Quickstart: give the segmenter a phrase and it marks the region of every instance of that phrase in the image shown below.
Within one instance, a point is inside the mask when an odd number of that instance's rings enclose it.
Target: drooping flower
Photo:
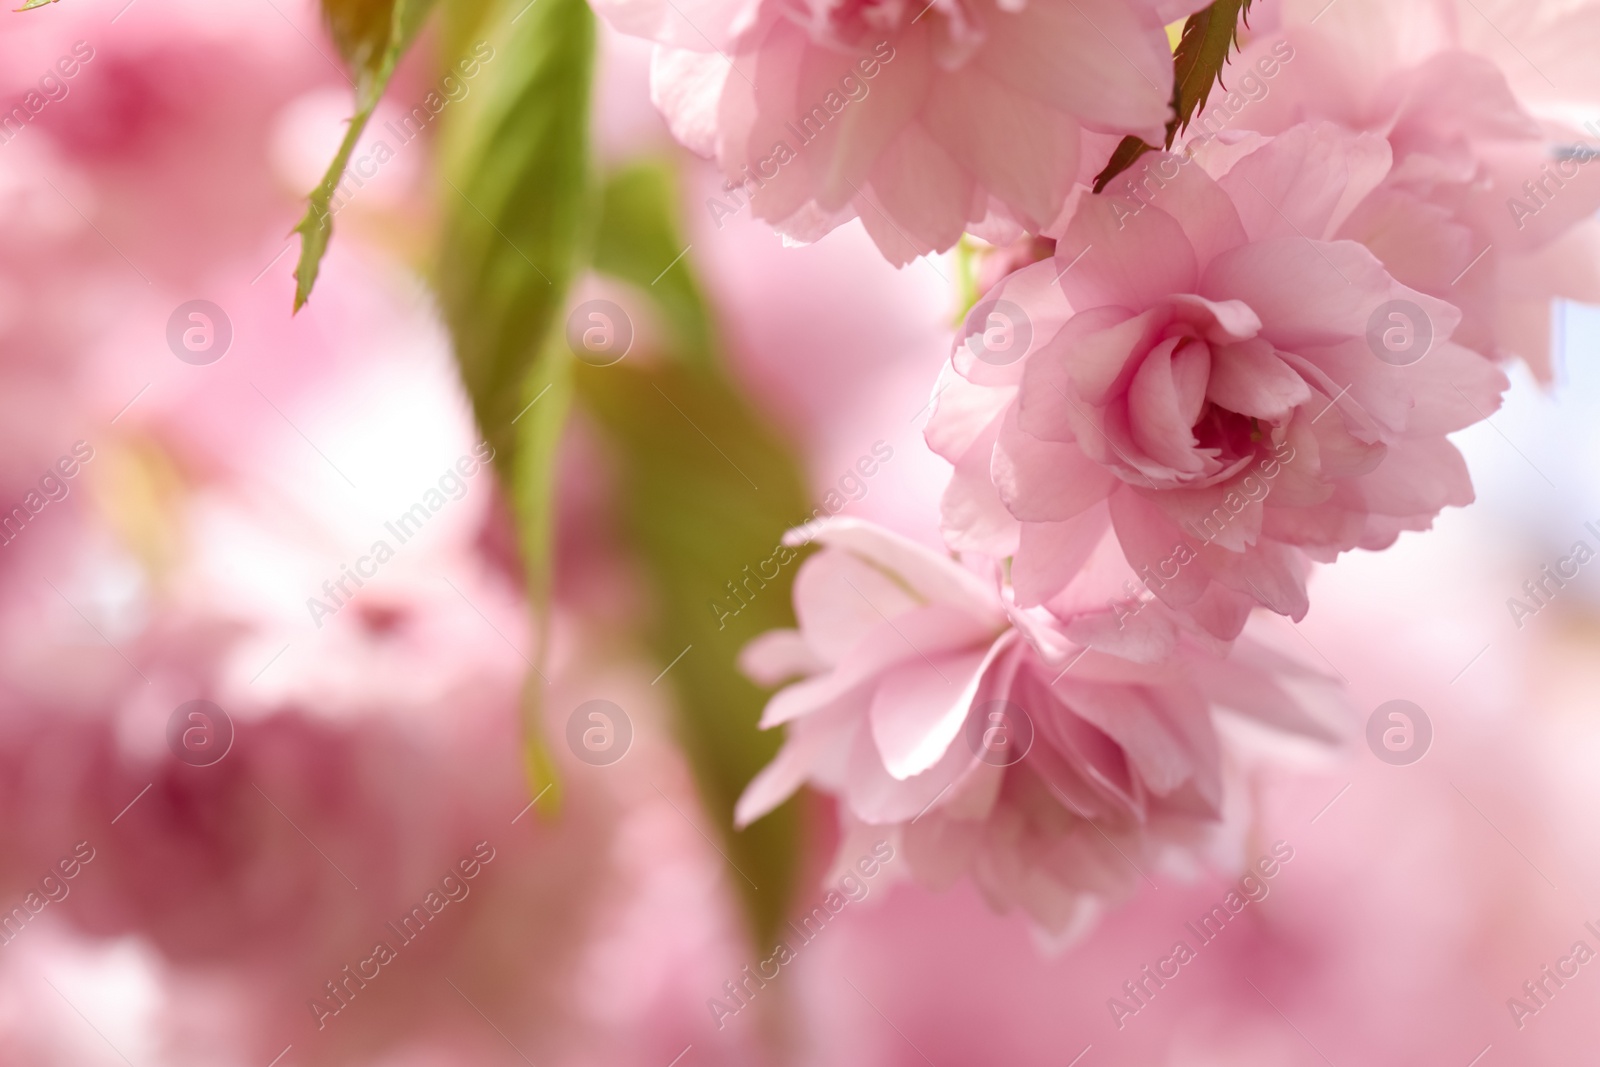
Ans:
[[[868,523],[838,518],[811,530],[823,550],[803,564],[794,588],[799,631],[772,631],[747,647],[744,667],[760,682],[805,676],[773,696],[762,726],[788,725],[788,739],[777,757],[750,785],[736,812],[741,824],[761,817],[806,782],[838,797],[847,822],[892,829],[918,879],[940,885],[968,872],[998,907],[1020,906],[1047,930],[1077,929],[1103,902],[1126,896],[1138,882],[1137,863],[1187,867],[1223,832],[1227,805],[1223,752],[1213,724],[1213,708],[1225,705],[1279,728],[1311,736],[1330,737],[1336,716],[1328,680],[1257,644],[1242,640],[1230,658],[1218,658],[1200,641],[1180,639],[1162,661],[1135,662],[1086,647],[1030,624],[995,586],[951,559]]]
[[[791,239],[810,242],[858,215],[884,254],[898,264],[953,245],[965,229],[998,237],[1040,231],[1054,219],[1079,174],[1101,162],[1080,155],[1082,131],[1160,139],[1169,112],[1173,67],[1164,25],[1204,5],[1193,0],[1034,0],[1028,3],[963,3],[956,0],[812,3],[721,0],[680,6],[667,0],[597,0],[596,7],[618,30],[659,41],[652,72],[652,95],[679,140],[702,155],[715,156],[727,181],[726,196],[709,200],[706,207],[718,221],[746,206]]]
[[[1054,259],[1017,271],[975,308],[944,376],[926,437],[956,467],[944,501],[944,522],[952,547],[1012,558],[1021,604],[1035,607],[1060,591],[1075,571],[1067,562],[1111,530],[1146,589],[1223,640],[1236,636],[1256,603],[1297,619],[1305,615],[1307,566],[1354,548],[1382,549],[1405,530],[1426,529],[1443,506],[1470,503],[1472,487],[1460,455],[1445,437],[1494,411],[1507,380],[1487,359],[1450,339],[1461,315],[1454,306],[1402,285],[1362,244],[1335,238],[1353,210],[1390,170],[1385,142],[1323,124],[1299,126],[1274,139],[1253,138],[1197,156],[1148,156],[1135,173],[1141,197],[1083,196],[1061,234]],[[1000,343],[991,335],[997,315],[1013,332]]]
[[[1481,524],[1458,525],[1477,566],[1463,570],[1460,556],[1421,541],[1395,547],[1378,567],[1344,569],[1318,602],[1317,646],[1345,673],[1354,692],[1413,698],[1439,723],[1452,723],[1448,745],[1412,767],[1393,767],[1369,756],[1320,767],[1250,767],[1254,819],[1240,859],[1257,865],[1254,878],[1220,875],[1181,885],[1146,866],[1157,886],[1101,920],[1067,955],[1053,958],[991,916],[975,893],[905,886],[851,931],[850,944],[805,978],[811,992],[843,1018],[863,1017],[920,1064],[907,1039],[942,1062],[1044,1064],[1094,1045],[1078,1064],[1278,1067],[1353,1062],[1369,1067],[1405,1067],[1461,1047],[1465,1064],[1499,1033],[1528,1044],[1530,1064],[1548,1067],[1581,1060],[1592,1039],[1591,1015],[1574,1009],[1582,977],[1535,1003],[1520,984],[1594,939],[1538,871],[1561,883],[1564,856],[1582,856],[1600,783],[1592,772],[1600,729],[1589,709],[1600,673],[1587,616],[1569,615],[1566,636],[1550,641],[1559,624],[1493,664],[1480,661],[1460,683],[1449,683],[1477,646],[1456,635],[1463,605],[1504,595],[1494,559],[1528,561],[1520,546]],[[1416,776],[1444,754],[1457,787],[1419,788]],[[829,1034],[820,1062],[847,1061],[855,1033]],[[1540,869],[1521,861],[1466,803],[1478,804]],[[1392,604],[1382,642],[1371,640],[1373,604]],[[1264,863],[1279,842],[1295,850],[1289,863]],[[1404,573],[1408,595],[1396,598],[1393,581]]]

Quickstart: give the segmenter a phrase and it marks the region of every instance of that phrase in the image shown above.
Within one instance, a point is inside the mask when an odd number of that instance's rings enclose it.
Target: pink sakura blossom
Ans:
[[[1060,933],[1078,929],[1104,901],[1129,896],[1139,877],[1129,860],[1183,868],[1222,837],[1227,806],[1223,755],[1212,708],[1225,705],[1284,730],[1327,739],[1335,711],[1330,681],[1257,644],[1243,641],[1228,660],[1211,656],[1199,641],[1183,641],[1166,661],[1138,663],[1078,646],[1024,620],[992,585],[947,557],[857,519],[825,522],[814,539],[826,547],[802,566],[794,588],[799,631],[772,631],[747,647],[743,665],[764,684],[804,675],[772,697],[761,725],[789,725],[788,740],[776,759],[750,784],[736,811],[741,825],[761,817],[806,782],[838,797],[847,823],[893,828],[913,874],[925,882],[943,885],[968,872],[997,907],[1019,906],[1043,927]]]
[[[1593,38],[1593,5],[1514,4],[1489,12],[1447,2],[1396,5],[1364,0],[1327,10],[1322,0],[1288,0],[1281,12],[1282,29],[1254,40],[1224,77],[1235,90],[1249,89],[1251,99],[1225,120],[1215,106],[1192,132],[1202,138],[1221,125],[1276,135],[1298,122],[1324,120],[1386,139],[1394,164],[1334,235],[1364,243],[1398,281],[1460,308],[1457,342],[1495,358],[1520,356],[1544,379],[1550,376],[1550,304],[1557,297],[1600,303],[1600,165],[1600,133],[1589,108],[1596,86],[1591,64],[1571,42]],[[1269,77],[1238,84],[1268,56],[1293,56]],[[1483,21],[1491,17],[1516,35],[1516,45]]]
[[[1354,548],[1383,549],[1404,530],[1425,530],[1442,507],[1470,503],[1473,491],[1461,456],[1445,437],[1494,411],[1507,380],[1486,358],[1450,340],[1461,312],[1396,280],[1364,245],[1335,238],[1356,207],[1391,171],[1386,142],[1323,124],[1297,126],[1276,139],[1255,138],[1205,153],[1206,163],[1173,154],[1147,157],[1134,174],[1140,200],[1112,194],[1080,198],[1053,257],[1012,274],[975,308],[943,379],[926,438],[956,469],[943,501],[945,529],[952,547],[1010,558],[1020,605],[1036,607],[1065,590],[1083,558],[1110,533],[1148,591],[1224,641],[1238,634],[1256,603],[1300,620],[1307,611],[1307,566]],[[1022,324],[1004,351],[989,342],[995,315]]]
[[[616,28],[657,41],[651,94],[679,140],[702,155],[715,156],[726,179],[725,195],[706,201],[717,222],[745,207],[795,241],[812,242],[857,215],[886,257],[897,264],[952,246],[965,230],[996,236],[1039,231],[1055,218],[1076,178],[1101,160],[1086,160],[1079,150],[1082,131],[1158,139],[1169,113],[1173,66],[1163,25],[1204,5],[1193,0],[1034,0],[1028,3],[891,0],[885,3],[718,0],[679,4],[666,0],[597,0],[595,6]]]

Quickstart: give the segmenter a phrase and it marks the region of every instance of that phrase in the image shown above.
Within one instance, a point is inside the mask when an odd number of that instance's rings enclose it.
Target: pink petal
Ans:
[[[1147,603],[1141,607],[1134,605],[1122,605],[1119,610],[1108,610],[1074,617],[1064,626],[1067,636],[1084,647],[1136,663],[1155,664],[1169,659],[1178,646],[1179,636],[1171,611],[1157,604]]]
[[[1220,642],[1231,642],[1242,631],[1258,601],[1252,594],[1242,594],[1215,582],[1210,582],[1201,597],[1184,608],[1184,615],[1195,622],[1205,632]]]
[[[1198,489],[1175,489],[1160,493],[1155,501],[1172,521],[1184,532],[1190,545],[1198,551],[1204,546],[1214,546],[1230,552],[1245,552],[1257,539],[1262,518],[1263,502],[1271,493],[1271,483],[1251,473],[1243,473],[1230,480]]]
[[[1073,311],[1055,281],[1060,269],[1053,259],[1046,259],[1014,271],[993,286],[970,312],[958,332],[953,350],[952,363],[961,376],[972,382],[996,386],[1013,386],[1020,381],[1028,357],[1056,337],[1073,317]],[[975,349],[967,339],[986,330],[990,324],[982,312],[992,304],[1003,300],[1025,313],[1030,346],[1014,358],[999,362],[984,359],[982,346]]]
[[[1173,321],[1187,323],[1194,326],[1204,339],[1214,344],[1225,344],[1252,339],[1259,334],[1262,324],[1255,312],[1248,304],[1238,300],[1212,301],[1194,294],[1177,294],[1165,301]]]
[[[1447,506],[1464,507],[1474,500],[1474,492],[1465,462],[1456,447],[1443,437],[1402,440],[1392,445],[1382,464],[1360,480],[1360,496],[1368,511],[1380,514],[1415,519],[1419,524],[1410,528],[1426,528],[1441,509]]]
[[[1388,173],[1392,161],[1388,141],[1374,133],[1354,133],[1329,122],[1295,125],[1239,161],[1218,182],[1233,200],[1245,229],[1252,241],[1291,236],[1314,240],[1328,240],[1362,199],[1378,185]]]
[[[898,267],[922,255],[955,245],[968,221],[965,206],[972,200],[973,179],[916,121],[906,125],[875,161],[867,183],[869,203],[856,205],[863,224],[883,254]]]
[[[908,661],[880,678],[873,696],[870,715],[872,735],[889,774],[898,781],[924,772],[937,763],[962,729],[983,673],[1002,646],[998,642],[982,652]]]
[[[952,463],[958,463],[987,435],[992,437],[999,416],[1012,401],[1014,390],[973,384],[947,364],[941,370],[934,391],[931,414],[924,430],[924,439],[933,451]]]
[[[1011,579],[1019,607],[1025,608],[1040,605],[1061,591],[1080,571],[1103,540],[1107,527],[1107,514],[1103,508],[1093,508],[1065,522],[1030,522],[1023,525],[1019,546],[1012,564]]]
[[[1302,555],[1291,547],[1271,541],[1262,541],[1247,552],[1233,553],[1211,550],[1206,553],[1206,562],[1218,578],[1237,593],[1252,598],[1264,606],[1295,621],[1301,621],[1309,609],[1305,580],[1308,567]]]
[[[967,615],[947,605],[937,604],[917,608],[885,619],[852,646],[831,672],[787,686],[772,697],[765,709],[760,723],[764,729],[819,712],[865,687],[884,672],[905,661],[926,657],[933,658],[984,646],[993,638],[993,627],[980,625]]]
[[[734,815],[735,826],[742,828],[771,812],[786,800],[807,780],[822,754],[829,749],[847,745],[854,732],[854,721],[846,717],[833,722],[809,721],[791,727],[785,742],[771,762],[761,769],[746,787],[736,804]]]
[[[1335,741],[1348,732],[1349,704],[1338,678],[1312,669],[1248,636],[1236,644],[1227,658],[1196,657],[1191,669],[1209,697],[1221,705],[1278,729],[1321,740]]]
[[[824,670],[829,666],[820,659],[800,631],[792,629],[775,629],[759,635],[744,646],[737,659],[740,671],[759,685],[770,687],[797,676],[808,676]]]
[[[1110,511],[1116,533],[1130,565],[1157,596],[1171,606],[1181,608],[1193,603],[1204,593],[1209,578],[1195,561],[1180,566],[1173,560],[1179,547],[1189,545],[1191,540],[1164,511],[1141,491],[1125,486],[1110,497]]]
[[[1014,14],[996,14],[990,18],[986,43],[973,60],[990,74],[1030,98],[1079,117],[1083,124],[1109,132],[1130,133],[1152,142],[1164,135],[1172,83],[1172,57],[1163,33],[1154,25],[1140,19],[1124,0],[1075,0],[1072,4],[1027,3]]]
[[[1052,440],[1073,440],[1078,434],[1071,428],[1085,422],[1077,400],[1068,399],[1075,392],[1087,405],[1103,405],[1125,386],[1138,366],[1134,354],[1144,352],[1171,315],[1161,308],[1130,317],[1123,309],[1101,308],[1079,314],[1031,358],[1025,367],[1018,397],[1022,410],[1022,427],[1035,436]]]
[[[867,52],[844,51],[812,43],[796,26],[793,31],[805,41],[797,79],[792,86],[792,104],[776,137],[788,141],[799,156],[786,167],[804,167],[809,172],[811,193],[823,211],[838,210],[856,197],[881,156],[915,118],[923,105],[934,73],[928,48],[920,39],[923,28],[917,27],[896,42],[894,61],[879,66],[876,77],[864,79],[856,65]],[[889,214],[902,219],[898,201],[888,206]]]
[[[1310,400],[1311,392],[1305,381],[1279,358],[1270,344],[1260,338],[1213,348],[1210,380],[1207,386],[1207,398],[1226,410],[1272,422],[1286,421],[1294,408]]]
[[[885,767],[868,723],[862,722],[855,735],[843,778],[838,789],[850,813],[865,822],[879,824],[908,822],[920,814],[944,792],[984,765],[975,758],[964,743],[949,745],[933,767],[902,780],[892,777]]]
[[[1144,784],[1157,794],[1168,794],[1193,777],[1198,769],[1186,739],[1177,733],[1158,709],[1151,693],[1136,687],[1077,682],[1069,672],[1050,688],[1058,694],[1065,713],[1077,715],[1119,744]]]
[[[1174,293],[1195,292],[1200,270],[1195,252],[1179,222],[1159,208],[1109,194],[1082,198],[1056,252],[1069,263],[1082,257],[1075,267],[1062,275],[1061,288],[1074,307],[1083,310],[1104,306],[1115,306],[1139,313]]]
[[[652,40],[668,47],[716,53],[731,48],[735,37],[751,23],[758,6],[746,0],[596,0],[595,9],[607,22],[623,33]]]
[[[1261,335],[1280,349],[1294,350],[1307,345],[1329,345],[1352,339],[1365,340],[1369,318],[1376,307],[1390,299],[1406,299],[1421,307],[1432,322],[1434,337],[1443,339],[1453,331],[1461,316],[1453,306],[1395,283],[1370,252],[1351,241],[1322,242],[1290,237],[1265,239],[1224,253],[1209,264],[1198,290],[1213,300],[1241,299],[1255,311],[1264,324]]]
[[[918,606],[915,597],[882,570],[845,552],[820,552],[805,560],[797,572],[793,592],[794,607],[801,631],[823,663],[836,664],[881,623],[885,615],[894,616]]]
[[[1142,781],[1134,776],[1124,752],[1109,736],[1069,710],[1049,693],[1045,685],[1032,678],[1015,695],[1019,704],[1035,709],[1030,716],[1036,731],[1034,746],[1028,757],[1030,767],[1046,781],[1074,814],[1081,818],[1132,817],[1142,821],[1145,816],[1146,796]]]
[[[724,84],[731,75],[730,65],[717,54],[684,49],[659,48],[653,53],[650,72],[651,99],[665,118],[674,137],[693,152],[708,158],[716,155],[719,141],[718,124],[719,106]]]
[[[943,72],[933,80],[921,122],[953,158],[975,176],[985,190],[1010,208],[1025,227],[1036,232],[1056,217],[1077,170],[1079,130],[1073,119],[1021,94],[970,63],[957,70]]]
[[[1008,511],[991,477],[992,456],[999,431],[1000,419],[996,418],[986,429],[979,441],[961,456],[941,498],[941,531],[952,550],[981,552],[998,559],[1011,555],[1016,549],[1019,527],[1018,521]]]
[[[1118,481],[1105,467],[1086,456],[1076,444],[1040,440],[1019,430],[1017,410],[1012,407],[1005,416],[993,456],[990,475],[1008,509],[1016,518],[1025,522],[1060,522],[1070,519],[1106,497]]]
[[[989,585],[946,555],[872,523],[848,517],[839,517],[824,521],[811,528],[815,542],[846,552],[876,568],[898,586],[908,589],[925,603],[947,605],[972,617],[976,626],[998,626],[1003,619],[995,594]],[[884,605],[875,603],[884,615],[892,615]]]
[[[1147,455],[1172,469],[1192,473],[1205,469],[1205,459],[1196,452],[1197,441],[1190,429],[1198,418],[1204,403],[1211,361],[1208,346],[1175,337],[1161,343],[1145,355],[1130,384],[1128,396],[1128,413],[1133,440]]]
[[[1233,201],[1192,157],[1173,153],[1150,153],[1106,187],[1109,193],[1126,197],[1134,201],[1155,204],[1179,223],[1193,248],[1198,264],[1202,267],[1221,252],[1245,243],[1247,236]]]

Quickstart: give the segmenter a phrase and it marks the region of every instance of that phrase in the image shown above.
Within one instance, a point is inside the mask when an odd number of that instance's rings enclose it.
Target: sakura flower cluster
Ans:
[[[1600,189],[1576,116],[1600,97],[1594,77],[1563,66],[1559,83],[1524,70],[1535,60],[1468,24],[1490,16],[1454,1],[1257,4],[1230,67],[1186,134],[1090,190],[1123,134],[1159,146],[1172,115],[1172,66],[1161,27],[1201,5],[1031,0],[1017,4],[705,3],[597,2],[616,27],[657,41],[651,92],[680,141],[719,162],[729,211],[745,205],[792,241],[814,241],[854,216],[892,263],[949,248],[966,232],[999,246],[934,389],[925,441],[951,468],[939,511],[946,554],[858,522],[829,523],[796,580],[797,631],[768,634],[746,652],[748,672],[768,685],[800,677],[772,698],[762,725],[788,725],[787,745],[747,791],[738,816],[749,822],[807,783],[837,797],[847,826],[892,827],[917,877],[938,884],[968,874],[998,906],[1020,906],[1048,930],[1069,931],[1135,887],[1145,861],[1177,867],[1227,852],[1243,813],[1218,723],[1235,713],[1290,734],[1334,740],[1343,726],[1337,685],[1263,641],[1272,613],[1298,624],[1311,609],[1310,572],[1354,549],[1381,550],[1474,498],[1466,463],[1449,437],[1497,410],[1513,357],[1548,379],[1551,307],[1557,298],[1600,300],[1600,259],[1591,238]],[[1522,27],[1546,42],[1582,23],[1581,5],[1534,4]],[[994,709],[1020,749],[1000,761],[983,744]],[[1246,93],[1226,88],[1243,71]]]

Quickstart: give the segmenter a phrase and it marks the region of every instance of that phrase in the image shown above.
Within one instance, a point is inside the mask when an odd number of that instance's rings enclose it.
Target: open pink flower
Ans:
[[[717,221],[746,207],[794,240],[812,241],[857,215],[887,257],[898,264],[954,244],[965,229],[997,235],[1040,230],[1054,219],[1082,168],[1080,131],[1159,138],[1169,112],[1173,70],[1163,24],[1204,5],[1194,0],[1034,0],[1024,3],[947,0],[801,2],[797,0],[713,0],[679,5],[667,0],[597,0],[595,7],[620,30],[659,41],[652,74],[652,95],[679,139],[696,152],[717,158],[728,183],[725,196],[706,203]]]
[[[1066,931],[1093,914],[1097,902],[1128,895],[1139,877],[1129,858],[1183,868],[1224,826],[1224,760],[1213,722],[1213,705],[1226,705],[1276,727],[1312,736],[1330,737],[1333,683],[1260,646],[1243,641],[1229,659],[1219,659],[1187,641],[1162,663],[1137,663],[1061,641],[1043,649],[1039,632],[1011,612],[999,591],[951,559],[866,523],[837,518],[823,524],[814,539],[826,547],[802,566],[794,589],[799,631],[772,631],[747,647],[744,667],[760,682],[805,676],[771,698],[762,726],[789,725],[789,738],[777,757],[749,786],[736,811],[742,825],[767,813],[806,781],[838,797],[848,822],[895,828],[913,874],[937,885],[969,872],[997,907],[1020,906],[1049,930]]]
[[[943,504],[951,546],[1012,558],[1021,605],[1041,604],[1077,573],[1073,564],[1110,529],[1148,590],[1223,640],[1237,636],[1255,603],[1298,619],[1308,610],[1304,581],[1310,560],[1328,561],[1349,548],[1385,548],[1404,530],[1426,529],[1443,506],[1468,504],[1473,492],[1462,458],[1444,435],[1480,420],[1496,407],[1506,379],[1486,358],[1449,340],[1460,316],[1455,307],[1401,285],[1362,244],[1330,238],[1390,167],[1386,143],[1323,124],[1217,149],[1209,161],[1217,178],[1188,156],[1150,156],[1135,176],[1142,197],[1083,196],[1060,238],[1055,257],[1012,274],[975,308],[943,381],[927,440],[956,467]],[[1003,339],[993,333],[1002,319],[1013,332]]]

